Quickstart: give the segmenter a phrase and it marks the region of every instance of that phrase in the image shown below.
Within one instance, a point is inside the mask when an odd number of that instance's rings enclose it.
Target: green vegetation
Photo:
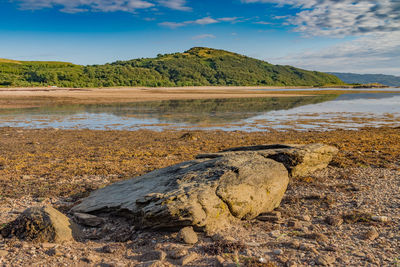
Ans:
[[[340,79],[333,75],[312,71],[308,71],[289,66],[273,65],[266,62],[226,51],[197,47],[182,53],[159,55],[155,58],[136,59],[127,61],[118,61],[111,64],[84,66],[61,62],[46,62],[26,61],[0,60],[0,86],[44,86],[77,87],[146,86],[152,87],[167,86],[215,86],[219,85],[226,86],[313,86],[342,85],[343,83]]]
[[[352,84],[375,84],[373,83],[381,84],[389,86],[398,87],[400,87],[400,77],[391,75],[375,74],[364,74],[342,73],[329,73],[338,77],[344,81],[344,82]]]

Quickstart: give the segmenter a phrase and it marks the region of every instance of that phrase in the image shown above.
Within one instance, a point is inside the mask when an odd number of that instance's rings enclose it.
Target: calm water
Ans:
[[[181,100],[138,103],[105,105],[72,105],[0,111],[0,127],[54,128],[67,129],[96,129],[100,130],[109,129],[126,130],[149,129],[153,130],[174,129],[210,129],[255,131],[264,130],[285,130],[290,129],[305,130],[309,129],[326,130],[339,128],[350,129],[355,129],[366,126],[400,126],[400,93],[370,93],[366,91],[358,94],[327,95],[279,98],[254,98],[232,99],[196,100]]]

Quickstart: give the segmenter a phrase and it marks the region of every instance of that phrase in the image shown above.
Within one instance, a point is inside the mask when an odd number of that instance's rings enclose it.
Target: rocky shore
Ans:
[[[126,132],[27,130],[5,128],[0,130],[1,139],[0,174],[2,184],[0,221],[4,238],[0,238],[0,265],[9,266],[170,266],[178,265],[195,266],[394,266],[399,265],[400,194],[398,189],[400,185],[399,147],[400,131],[394,128],[366,129],[355,131],[264,133],[186,132]],[[180,174],[180,186],[188,192],[189,175],[199,175],[213,182],[222,170],[212,166],[239,173],[247,185],[251,179],[259,179],[258,167],[247,168],[243,157],[253,159],[252,164],[283,164],[279,176],[289,175],[284,195],[278,194],[279,201],[270,207],[257,211],[229,204],[230,212],[241,216],[227,227],[206,231],[194,223],[180,225],[176,230],[166,227],[140,227],[132,222],[132,216],[121,216],[110,209],[98,207],[99,212],[92,213],[93,208],[86,209],[83,197],[93,190],[117,181],[147,173],[153,169],[158,169],[189,160],[204,167],[184,167],[189,171]],[[80,225],[79,237],[68,240],[43,239],[38,242],[18,234],[10,238],[6,235],[7,225],[32,206],[54,206],[73,224]],[[293,163],[306,162],[297,148],[289,152],[290,147],[271,147],[264,144],[289,143],[307,144],[316,142],[325,143],[339,151],[324,165],[304,173],[305,168],[293,168]],[[150,199],[137,203],[149,207]],[[322,157],[307,157],[316,159],[312,164],[323,161]],[[211,175],[198,170],[213,170]],[[107,203],[107,194],[99,197]],[[247,199],[257,204],[258,199]],[[54,178],[48,172],[54,169]],[[222,180],[230,173],[225,171]],[[83,173],[72,173],[78,169]],[[173,176],[173,169],[167,170]]]

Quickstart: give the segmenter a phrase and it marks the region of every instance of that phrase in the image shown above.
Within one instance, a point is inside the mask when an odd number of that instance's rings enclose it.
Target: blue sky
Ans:
[[[400,75],[400,0],[242,0],[60,0],[0,0],[0,57],[21,60],[54,60],[67,61],[79,64],[98,64],[141,57],[152,57],[160,53],[180,52],[195,46],[204,46],[223,49],[240,53],[276,64],[288,64],[312,70],[353,72],[360,73],[382,73]]]

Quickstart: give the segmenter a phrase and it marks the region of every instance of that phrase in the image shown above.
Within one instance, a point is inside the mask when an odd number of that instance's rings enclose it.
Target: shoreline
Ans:
[[[45,106],[71,104],[105,104],[172,100],[207,99],[247,98],[267,97],[286,97],[313,96],[323,94],[329,94],[362,93],[362,91],[352,90],[341,90],[305,91],[290,91],[290,89],[306,89],[310,87],[287,88],[277,87],[193,87],[153,88],[139,87],[137,88],[99,88],[95,89],[79,88],[16,88],[0,89],[0,109],[21,108],[29,108]],[[371,93],[393,93],[393,91],[378,90],[368,91]],[[275,89],[288,89],[283,91],[272,91]]]

